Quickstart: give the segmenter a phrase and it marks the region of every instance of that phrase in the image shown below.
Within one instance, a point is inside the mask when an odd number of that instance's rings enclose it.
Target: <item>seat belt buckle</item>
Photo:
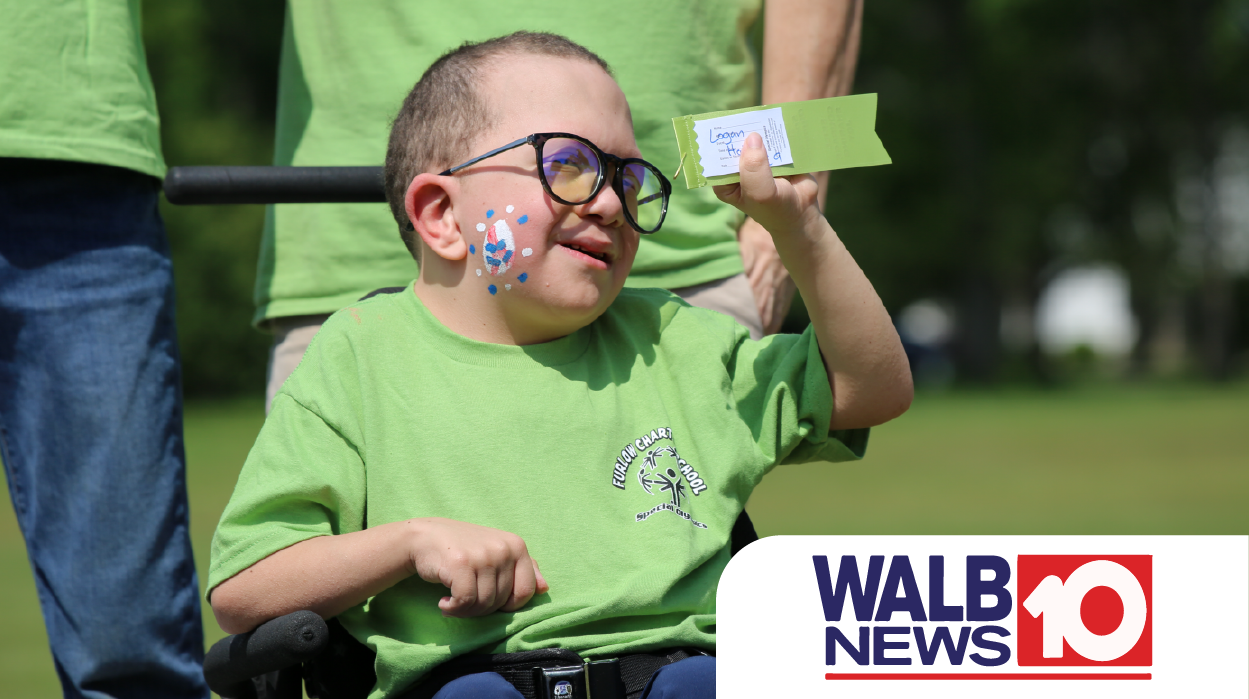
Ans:
[[[587,691],[585,666],[564,666],[551,668],[533,667],[535,693],[536,699],[590,699]]]
[[[619,660],[614,658],[605,660],[587,661],[582,666],[566,666],[551,668],[533,667],[535,695],[538,699],[626,699],[625,687],[621,677]]]

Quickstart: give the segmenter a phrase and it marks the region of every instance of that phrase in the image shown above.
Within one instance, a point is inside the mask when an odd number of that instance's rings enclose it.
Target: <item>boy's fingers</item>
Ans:
[[[462,568],[457,570],[448,586],[451,592],[450,596],[441,598],[438,605],[444,616],[462,617],[472,615],[468,608],[477,603],[477,576],[475,571],[470,568]]]
[[[513,611],[525,605],[537,590],[545,591],[546,585],[535,563],[530,559],[523,540],[517,535],[458,522],[457,527],[463,532],[441,551],[437,568],[427,571],[422,577],[432,582],[440,582],[450,589],[450,594],[439,601],[438,606],[444,616],[465,618],[486,615],[498,610]],[[473,542],[469,545],[463,545],[465,532]]]
[[[485,615],[497,609],[496,598],[500,589],[497,569],[490,567],[482,567],[477,570],[477,598],[475,604],[471,605],[468,614],[472,616]]]
[[[790,182],[794,189],[800,196],[813,198],[818,196],[819,188],[818,181],[814,175],[810,173],[793,175],[780,178]]]
[[[739,161],[739,173],[740,183],[743,195],[750,199],[758,201],[769,198],[775,192],[775,184],[761,136],[756,133],[747,134]]]
[[[510,604],[515,595],[516,578],[515,580],[516,568],[514,564],[497,569],[496,586],[493,597],[486,612],[488,613],[503,609],[507,611],[506,607]]]
[[[761,136],[756,132],[752,132],[747,135],[745,140],[741,158],[744,160],[748,155],[757,155],[763,158],[763,160],[766,164],[766,154],[762,152],[763,144]]]
[[[531,561],[536,581],[536,594],[544,594],[548,592],[550,588],[547,582],[541,572],[538,564],[536,560],[531,558]]]
[[[536,578],[534,572],[534,567],[528,557],[518,560],[514,568],[514,576],[511,588],[511,595],[500,609],[506,612],[516,611],[525,605],[535,594],[537,587]]]
[[[726,203],[736,206],[740,198],[740,185],[736,183],[724,185],[713,185],[712,189],[717,198]]]

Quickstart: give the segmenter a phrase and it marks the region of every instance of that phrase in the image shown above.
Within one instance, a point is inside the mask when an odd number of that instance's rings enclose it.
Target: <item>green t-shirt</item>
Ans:
[[[282,54],[275,165],[378,165],[384,161],[390,122],[415,82],[437,57],[466,41],[480,41],[524,29],[562,34],[601,55],[611,65],[631,107],[637,140],[643,156],[670,176],[680,164],[671,119],[676,116],[749,106],[757,102],[756,68],[745,35],[759,14],[762,0],[640,0],[624,3],[541,0],[502,2],[497,0],[337,2],[333,0],[289,0]],[[255,298],[257,323],[269,318],[334,312],[375,288],[400,285],[416,275],[416,266],[401,241],[388,207],[382,204],[270,206],[261,247]],[[678,288],[732,276],[743,270],[735,236],[742,219],[740,212],[718,201],[709,188],[689,190],[677,184],[662,231],[642,240],[629,285]]]
[[[209,589],[278,550],[314,536],[346,533],[408,518],[438,516],[507,530],[522,536],[551,587],[517,612],[467,619],[442,618],[436,604],[447,588],[412,577],[339,616],[347,630],[377,651],[378,696],[389,696],[440,663],[471,650],[502,653],[561,646],[596,658],[674,646],[715,647],[715,591],[727,558],[731,528],[755,485],[776,463],[857,460],[866,448],[867,430],[830,432],[831,394],[814,335],[777,335],[757,342],[727,316],[689,306],[666,290],[627,288],[600,319],[569,336],[546,344],[519,347],[476,342],[453,333],[432,316],[410,288],[355,304],[329,318],[280,392],[241,474],[213,541]]]
[[[164,172],[155,95],[147,69],[140,28],[140,0],[0,0],[0,123],[0,156],[64,160],[119,166],[162,178]]]

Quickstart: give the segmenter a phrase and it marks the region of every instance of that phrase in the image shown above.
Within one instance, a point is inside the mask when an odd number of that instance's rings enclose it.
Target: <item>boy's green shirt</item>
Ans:
[[[556,0],[501,2],[494,0],[369,0],[347,3],[336,0],[289,0],[282,54],[275,152],[275,165],[368,166],[383,163],[391,123],[405,96],[433,60],[466,41],[481,41],[521,30],[556,32],[590,49],[609,62],[632,109],[636,139],[643,156],[670,177],[681,163],[670,119],[677,116],[757,104],[757,73],[745,33],[760,14],[762,0],[637,0],[627,3]],[[416,276],[416,265],[401,241],[395,221],[385,204],[317,204],[268,207],[255,288],[256,320],[334,312],[374,289],[400,285]],[[661,232],[643,238],[628,284],[632,286],[684,287],[733,276],[743,270],[735,235],[743,215],[718,201],[710,190],[676,188]]]
[[[715,647],[715,589],[727,560],[730,530],[756,483],[777,463],[860,459],[868,430],[830,432],[831,393],[814,334],[772,336],[756,343],[727,316],[688,306],[665,290],[625,290],[601,318],[570,336],[545,344],[522,347],[479,343],[451,332],[428,312],[411,288],[363,301],[331,316],[276,399],[214,537],[209,590],[265,557],[305,539],[420,517],[444,517],[514,532],[523,538],[551,587],[519,611],[468,619],[443,618],[436,604],[447,588],[412,577],[340,616],[349,632],[378,651],[376,696],[390,696],[442,662],[468,651],[506,652],[563,646],[595,658],[676,646]]]
[[[75,161],[117,166],[159,177],[164,175],[156,102],[147,68],[140,28],[140,0],[0,0],[0,156]]]

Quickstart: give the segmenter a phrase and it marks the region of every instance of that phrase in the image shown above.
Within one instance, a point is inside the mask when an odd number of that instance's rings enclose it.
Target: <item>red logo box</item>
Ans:
[[[1152,555],[1019,555],[1017,561],[1017,662],[1021,666],[1152,666]]]

